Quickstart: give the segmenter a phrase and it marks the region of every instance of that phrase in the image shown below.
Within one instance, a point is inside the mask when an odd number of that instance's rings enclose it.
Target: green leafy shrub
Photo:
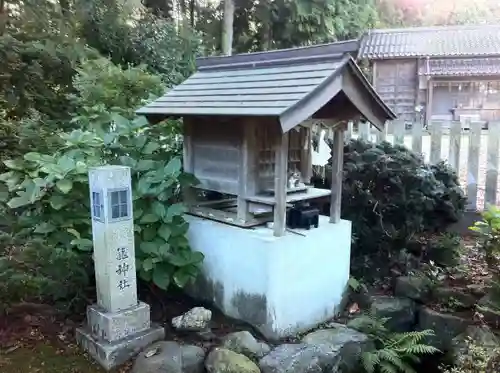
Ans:
[[[353,256],[371,254],[383,248],[387,250],[402,250],[415,234],[427,230],[443,230],[448,225],[458,220],[465,208],[466,200],[459,184],[457,176],[452,169],[443,163],[433,166],[426,164],[422,157],[403,146],[390,144],[385,142],[376,145],[360,140],[352,140],[344,149],[344,175],[342,197],[342,216],[353,222],[354,247]],[[331,181],[327,180],[324,186],[329,187]],[[327,170],[326,175],[332,174]]]
[[[421,355],[428,355],[440,352],[435,348],[424,343],[423,342],[425,338],[434,334],[432,330],[417,331],[402,333],[393,333],[388,330],[385,325],[389,319],[387,318],[379,318],[372,315],[361,315],[349,322],[347,326],[363,333],[369,336],[375,344],[375,350],[364,352],[361,356],[361,361],[364,368],[367,373],[399,373],[397,372],[405,373],[416,372],[414,368],[420,361]]]
[[[499,262],[498,257],[500,254],[500,208],[496,206],[490,206],[488,209],[482,212],[482,220],[475,222],[473,226],[469,228],[471,231],[476,232],[479,236],[479,247],[483,253],[489,270],[494,274],[498,274],[499,268]]]
[[[460,256],[463,250],[461,242],[461,237],[457,234],[447,233],[443,233],[430,239],[426,246],[425,256],[428,261],[432,261],[438,265],[445,267],[454,267],[458,265],[460,261]]]
[[[62,150],[50,155],[33,152],[25,154],[23,159],[3,161],[10,171],[0,175],[0,182],[4,183],[9,192],[7,206],[18,211],[20,227],[16,230],[29,231],[43,239],[50,247],[92,251],[88,174],[89,167],[105,164],[118,164],[131,167],[132,172],[137,265],[139,276],[145,280],[151,280],[158,286],[166,290],[172,280],[181,287],[197,275],[199,265],[203,259],[202,253],[191,251],[185,234],[189,224],[183,219],[184,207],[179,200],[180,189],[192,182],[193,178],[181,172],[181,159],[173,155],[150,135],[150,127],[143,117],[130,120],[118,115],[100,118],[104,126],[111,129],[100,136],[96,132],[77,130],[61,135],[65,145]]]
[[[91,270],[92,264],[90,257],[72,250],[67,250],[63,248],[52,248],[45,245],[42,241],[29,239],[25,237],[14,238],[12,235],[0,234],[0,311],[6,311],[10,305],[22,302],[43,303],[52,304],[58,307],[63,312],[78,312],[83,310],[88,303],[86,296],[92,281],[88,275]]]

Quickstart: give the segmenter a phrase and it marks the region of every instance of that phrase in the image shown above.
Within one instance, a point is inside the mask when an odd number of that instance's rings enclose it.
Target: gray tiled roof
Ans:
[[[404,57],[450,57],[455,56],[459,57],[476,56],[500,56],[500,25],[481,25],[477,26],[448,26],[396,29],[382,29],[369,31],[362,39],[359,54],[359,58],[378,59]]]
[[[500,57],[488,57],[486,58],[472,58],[450,59],[430,59],[428,62],[428,66],[424,65],[419,68],[419,75],[444,76],[485,76],[500,75]]]
[[[342,74],[347,71],[365,87],[365,92],[373,98],[378,110],[374,109],[378,116],[377,120],[382,122],[395,118],[394,114],[383,102],[361,72],[349,54],[337,53],[332,48],[339,45],[326,45],[315,48],[301,48],[299,54],[296,49],[278,52],[262,53],[203,59],[198,63],[199,70],[181,84],[172,89],[161,97],[138,110],[137,114],[152,116],[199,116],[206,115],[229,116],[254,116],[277,117],[281,124],[283,131],[287,131],[313,115],[339,93],[342,88]]]

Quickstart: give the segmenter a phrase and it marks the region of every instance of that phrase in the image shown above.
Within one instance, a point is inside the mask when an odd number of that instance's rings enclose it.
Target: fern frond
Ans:
[[[380,365],[380,369],[381,373],[398,373],[397,369],[389,362],[385,361],[381,361],[379,367]]]
[[[405,369],[405,363],[398,354],[393,350],[388,349],[378,350],[378,353],[381,360],[385,361],[390,363],[400,371],[404,371]]]
[[[363,367],[366,372],[367,373],[374,373],[375,371],[376,366],[380,363],[380,359],[377,353],[378,352],[366,352],[361,355],[361,360]]]
[[[408,346],[405,350],[405,354],[418,355],[429,355],[441,352],[436,348],[432,346],[421,344],[415,344],[417,345]]]

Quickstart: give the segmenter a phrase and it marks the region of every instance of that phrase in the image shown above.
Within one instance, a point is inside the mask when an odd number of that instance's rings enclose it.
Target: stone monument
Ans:
[[[151,325],[149,304],[138,302],[137,295],[131,182],[130,168],[121,166],[104,166],[90,169],[89,177],[95,271],[97,294],[97,304],[89,306],[87,310],[87,325],[76,331],[76,337],[79,344],[107,370],[125,362],[151,343],[164,338],[165,332],[163,328]]]

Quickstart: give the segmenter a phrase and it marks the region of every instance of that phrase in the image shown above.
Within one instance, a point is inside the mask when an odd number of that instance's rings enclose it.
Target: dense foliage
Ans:
[[[389,319],[385,318],[379,318],[372,315],[361,315],[348,322],[348,326],[352,328],[368,335],[375,345],[374,351],[366,351],[361,356],[361,362],[366,373],[416,373],[415,367],[420,361],[420,357],[424,355],[430,355],[439,352],[437,349],[424,343],[425,338],[434,334],[432,330],[417,331],[402,333],[393,333],[387,329],[386,324]]]
[[[449,224],[457,221],[465,207],[465,198],[454,171],[444,163],[429,165],[418,155],[405,147],[384,142],[375,146],[361,140],[354,140],[344,147],[344,178],[342,196],[342,216],[353,222],[353,229],[355,249],[354,255],[370,254],[380,250],[400,250],[406,247],[409,240],[416,234],[426,230],[444,229]]]
[[[8,309],[10,305],[22,302],[27,303],[44,303],[54,305],[64,312],[70,312],[81,309],[88,304],[87,294],[93,295],[92,278],[89,274],[92,269],[91,259],[89,255],[59,247],[47,246],[43,241],[24,237],[16,237],[3,233],[0,237],[0,313]],[[72,286],[60,286],[66,284]]]
[[[190,251],[186,237],[187,225],[183,218],[184,209],[178,198],[182,187],[193,179],[181,172],[181,163],[175,130],[177,124],[170,122],[150,126],[144,117],[133,118],[132,108],[150,95],[163,92],[161,80],[138,67],[124,70],[103,59],[83,63],[75,79],[76,95],[72,98],[78,108],[73,121],[83,128],[59,135],[62,145],[54,154],[46,154],[34,151],[26,153],[22,158],[3,160],[9,171],[0,176],[0,180],[9,191],[3,194],[9,208],[17,212],[15,232],[32,233],[39,236],[49,247],[92,251],[88,175],[89,167],[107,164],[127,165],[132,169],[135,228],[137,252],[137,266],[140,276],[162,288],[167,289],[172,278],[177,286],[183,286],[197,274],[197,267],[204,257],[200,254]]]

